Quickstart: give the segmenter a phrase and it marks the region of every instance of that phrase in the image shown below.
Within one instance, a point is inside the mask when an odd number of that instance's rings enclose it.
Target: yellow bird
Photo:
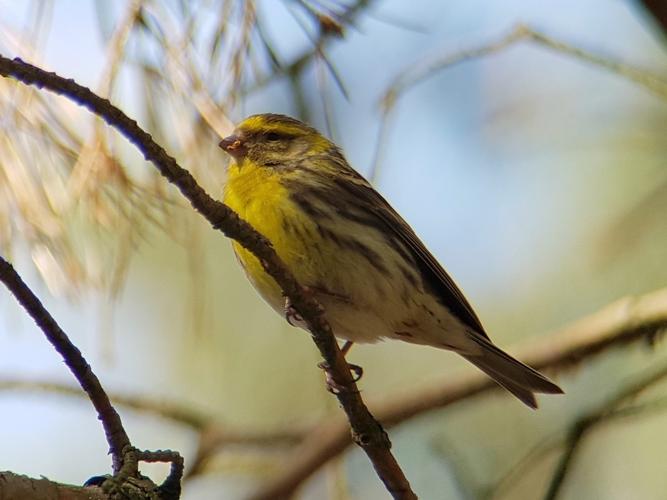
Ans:
[[[270,241],[278,254],[298,281],[309,289],[321,304],[336,336],[349,342],[367,343],[389,338],[454,351],[471,362],[530,407],[537,408],[534,393],[563,393],[560,388],[538,372],[507,354],[493,344],[471,306],[457,286],[405,221],[373,187],[349,165],[338,147],[313,128],[291,117],[275,114],[261,114],[246,118],[220,145],[232,158],[224,193],[224,202]],[[264,299],[280,314],[285,314],[285,300],[279,287],[265,271],[253,254],[234,241],[234,250],[249,279]]]

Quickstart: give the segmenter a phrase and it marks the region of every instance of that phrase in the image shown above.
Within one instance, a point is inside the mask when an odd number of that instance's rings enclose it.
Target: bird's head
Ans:
[[[322,154],[335,146],[315,129],[293,118],[284,115],[274,114],[261,114],[248,117],[238,125],[232,134],[221,141],[218,145],[234,158],[239,167],[247,160],[263,167],[273,167],[288,166],[312,156]]]

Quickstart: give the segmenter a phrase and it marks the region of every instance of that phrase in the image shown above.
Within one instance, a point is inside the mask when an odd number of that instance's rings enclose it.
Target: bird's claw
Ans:
[[[325,372],[325,380],[328,391],[334,394],[339,394],[342,392],[350,392],[350,387],[346,384],[341,384],[335,381],[329,364],[325,361],[318,363],[317,366]],[[352,382],[355,383],[359,381],[363,374],[363,369],[361,366],[353,364],[349,364],[350,371],[352,372]]]
[[[357,382],[362,378],[363,374],[363,369],[361,366],[354,364],[349,364],[348,362],[348,364],[353,375],[353,382]]]
[[[296,310],[292,305],[289,297],[285,297],[284,311],[284,315],[286,320],[291,326],[297,327],[301,326],[298,324],[303,322],[303,318]]]

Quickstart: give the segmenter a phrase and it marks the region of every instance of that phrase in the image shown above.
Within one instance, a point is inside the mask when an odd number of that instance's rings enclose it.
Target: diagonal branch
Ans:
[[[657,25],[661,30],[663,36],[667,36],[667,3],[664,2],[664,0],[640,0],[640,2],[643,6],[653,17]]]
[[[350,372],[350,368],[342,355],[321,307],[295,280],[268,241],[228,207],[210,197],[196,182],[190,173],[185,170],[132,119],[105,99],[74,82],[24,62],[18,58],[13,60],[0,56],[0,74],[12,77],[24,83],[47,89],[68,98],[99,116],[116,129],[138,148],[146,159],[154,164],[161,174],[177,187],[190,202],[194,209],[207,219],[211,225],[249,250],[257,257],[268,274],[273,277],[307,325],[314,341],[330,370],[335,383],[348,389],[336,394],[349,420],[355,441],[361,446],[371,461],[378,475],[394,498],[416,499],[407,480],[390,450],[391,444],[384,430],[371,414],[362,399]]]
[[[640,377],[633,379],[600,405],[580,416],[564,430],[558,431],[533,447],[523,456],[497,481],[486,489],[485,498],[502,498],[506,496],[509,489],[535,467],[543,463],[545,458],[560,449],[564,449],[557,464],[545,494],[545,500],[557,498],[576,457],[582,442],[596,427],[619,420],[650,415],[667,410],[667,398],[663,396],[636,403],[631,401],[640,397],[647,389],[663,380],[667,375],[667,366],[663,362],[658,369],[652,368]]]
[[[519,24],[509,33],[496,40],[474,48],[440,56],[430,60],[422,60],[401,72],[387,90],[383,99],[384,106],[392,107],[396,99],[409,89],[444,69],[463,62],[498,53],[520,42],[527,41],[590,64],[627,79],[647,90],[663,100],[667,100],[667,81],[657,75],[610,58],[603,57],[552,37],[523,24]]]
[[[306,50],[286,65],[274,67],[272,72],[262,79],[254,83],[250,88],[245,91],[249,94],[255,92],[265,87],[279,77],[285,75],[299,75],[301,72],[312,60],[323,56],[323,52],[328,43],[342,38],[341,30],[345,27],[353,25],[357,17],[373,5],[374,0],[357,0],[346,8],[341,14],[337,15],[335,20],[328,21],[322,17],[319,18],[321,29],[318,37],[313,43],[313,47]],[[336,29],[326,29],[330,22],[335,24]]]
[[[545,336],[539,340],[517,351],[517,358],[538,369],[553,373],[563,371],[586,359],[596,356],[610,349],[641,341],[654,342],[657,334],[667,330],[667,287],[641,296],[623,298],[553,334]],[[254,496],[253,500],[266,500],[288,496],[292,493],[309,477],[327,462],[345,451],[351,441],[341,418],[332,418],[313,429],[282,466],[280,474],[271,480]],[[371,405],[376,416],[387,427],[398,425],[412,418],[437,409],[441,409],[468,399],[497,390],[499,386],[480,372],[471,372],[463,376],[416,389],[404,395],[392,398],[389,402]]]
[[[70,340],[54,319],[14,269],[15,268],[0,256],[0,279],[44,333],[48,340],[61,355],[66,364],[88,396],[96,410],[103,427],[113,460],[113,466],[115,474],[119,471],[123,463],[123,450],[130,445],[130,440],[123,427],[120,417],[112,405],[99,380],[79,350]]]
[[[544,500],[556,500],[562,490],[562,487],[580,448],[584,440],[594,428],[603,422],[631,415],[636,415],[636,408],[624,406],[628,401],[637,397],[644,391],[667,377],[667,366],[663,365],[659,370],[654,370],[627,385],[608,401],[596,409],[579,418],[569,431],[566,440],[566,446],[553,475]]]

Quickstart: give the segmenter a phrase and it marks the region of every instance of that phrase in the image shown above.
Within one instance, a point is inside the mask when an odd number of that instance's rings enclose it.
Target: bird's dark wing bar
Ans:
[[[410,250],[420,268],[423,279],[441,299],[441,303],[463,322],[476,332],[487,338],[488,337],[479,319],[462,292],[406,222],[376,190],[372,188],[368,182],[356,172],[350,169],[344,179],[338,183],[348,192],[354,196],[353,204],[363,204],[367,213],[372,213],[385,225],[387,230],[399,238]]]

